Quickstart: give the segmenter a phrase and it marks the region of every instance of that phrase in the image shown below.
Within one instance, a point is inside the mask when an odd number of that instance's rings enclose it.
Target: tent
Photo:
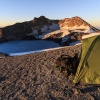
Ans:
[[[90,84],[100,84],[100,32],[96,33],[93,33],[89,35],[83,36],[82,39],[82,50],[80,58],[80,60],[77,70],[74,80],[74,83],[81,83],[85,84],[83,83],[87,84],[85,83]]]

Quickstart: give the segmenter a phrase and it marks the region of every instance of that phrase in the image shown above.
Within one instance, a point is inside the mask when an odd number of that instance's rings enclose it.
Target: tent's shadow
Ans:
[[[92,86],[94,87],[89,87],[82,89],[81,90],[82,93],[87,93],[97,91],[98,87],[96,86]]]

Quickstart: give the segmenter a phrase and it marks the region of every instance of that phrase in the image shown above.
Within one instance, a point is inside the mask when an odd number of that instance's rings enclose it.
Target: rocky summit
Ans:
[[[52,35],[61,33],[60,38],[62,38],[71,33],[75,32],[80,33],[78,32],[85,33],[89,33],[94,32],[99,30],[97,29],[82,19],[80,17],[76,16],[77,17],[67,18],[63,19],[58,22],[59,29],[56,31],[51,32],[43,36],[40,36],[44,39],[51,36]]]
[[[38,18],[35,17],[33,20],[20,23],[17,23],[13,25],[5,27],[0,29],[0,42],[13,40],[24,39],[29,39],[29,38],[33,39],[34,37],[34,36],[42,34],[42,33],[44,29],[45,27],[46,29],[46,24],[48,26],[52,25],[53,22],[55,24],[59,22],[59,20],[51,20],[45,17],[46,16],[41,16]]]
[[[80,35],[86,34],[93,33],[91,32],[100,31],[85,21],[81,18],[77,16],[76,17],[61,19],[63,20],[53,20],[49,19],[44,16],[41,16],[37,18],[35,17],[33,20],[20,23],[17,23],[13,25],[5,27],[0,29],[0,42],[2,42],[14,40],[20,40],[27,39],[25,40],[32,39],[49,39],[57,41],[60,40],[59,42],[62,44],[65,44],[62,42],[68,41],[66,42],[70,41],[68,40],[69,38],[71,42],[73,40],[71,39],[73,36],[74,41],[79,40],[81,39],[76,39],[82,36]],[[76,36],[77,38],[74,37]]]

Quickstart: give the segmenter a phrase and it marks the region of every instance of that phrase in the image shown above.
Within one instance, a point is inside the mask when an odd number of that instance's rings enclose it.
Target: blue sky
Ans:
[[[0,27],[1,27],[13,24],[17,22],[20,22],[32,20],[34,17],[38,17],[42,15],[43,15],[51,19],[58,19],[69,18],[75,16],[79,16],[91,24],[98,27],[100,26],[100,0],[0,0]]]

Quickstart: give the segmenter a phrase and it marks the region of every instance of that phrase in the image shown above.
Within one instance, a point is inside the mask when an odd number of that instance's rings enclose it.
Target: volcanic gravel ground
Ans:
[[[80,54],[81,50],[81,46],[76,45],[78,46],[76,46],[63,48],[62,49],[47,51],[39,53],[29,54],[21,56],[12,57],[8,57],[2,58],[0,60],[0,100],[100,100],[100,88],[99,86],[85,85],[87,86],[83,85],[74,86],[73,79],[74,79],[74,75],[66,76],[60,72],[57,68],[54,67],[57,59],[59,57],[62,55],[70,55],[72,58],[76,52]]]

